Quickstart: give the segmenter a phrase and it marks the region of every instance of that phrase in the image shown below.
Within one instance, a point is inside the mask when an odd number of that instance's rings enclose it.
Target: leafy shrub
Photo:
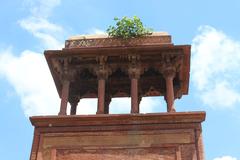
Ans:
[[[123,38],[123,39],[139,37],[150,35],[152,34],[152,29],[148,28],[145,28],[142,23],[139,17],[135,16],[132,19],[127,17],[122,17],[124,18],[120,19],[116,17],[114,19],[116,22],[116,26],[110,26],[108,27],[107,32],[110,37],[119,38]]]

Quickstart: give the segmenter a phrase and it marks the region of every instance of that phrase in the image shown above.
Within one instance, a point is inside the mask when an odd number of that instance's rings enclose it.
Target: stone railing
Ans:
[[[106,36],[98,37],[94,37],[82,36],[78,38],[74,37],[76,38],[69,39],[65,41],[65,47],[66,49],[77,48],[96,47],[116,47],[135,46],[155,45],[171,44],[171,37],[170,35],[166,35],[152,34],[154,35],[144,37],[136,38],[125,39],[117,38],[111,38]]]

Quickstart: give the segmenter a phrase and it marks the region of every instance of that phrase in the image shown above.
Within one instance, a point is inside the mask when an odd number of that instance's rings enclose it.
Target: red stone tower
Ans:
[[[44,52],[57,89],[61,102],[59,114],[54,116],[39,116],[31,117],[30,120],[35,127],[33,144],[30,159],[35,160],[93,160],[97,159],[112,160],[123,160],[127,159],[136,160],[204,160],[201,123],[205,118],[205,112],[176,112],[174,106],[174,100],[188,94],[190,61],[190,45],[174,45],[171,41],[171,36],[166,33],[155,33],[152,35],[141,38],[123,39],[110,38],[106,36],[79,36],[73,37],[66,41],[65,46],[62,50],[48,50]],[[141,102],[141,98],[148,96],[164,96],[167,106],[167,113],[155,113],[143,114],[139,113],[139,105]],[[131,97],[131,113],[127,114],[109,114],[109,105],[113,97]],[[76,115],[77,106],[79,101],[84,98],[98,98],[98,103],[96,115]],[[69,101],[71,108],[70,115],[67,115],[67,104]]]

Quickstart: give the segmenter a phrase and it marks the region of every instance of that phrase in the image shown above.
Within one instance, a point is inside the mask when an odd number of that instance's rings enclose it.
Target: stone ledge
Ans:
[[[72,126],[70,127],[79,126],[97,126],[116,125],[120,125],[143,124],[157,124],[190,123],[200,123],[204,121],[205,119],[206,113],[204,112],[176,112],[172,113],[160,113],[138,114],[111,114],[89,115],[78,115],[70,116],[72,115],[60,116],[36,116],[30,117],[30,120],[33,126],[38,127],[48,127],[49,125],[52,127],[59,127]]]

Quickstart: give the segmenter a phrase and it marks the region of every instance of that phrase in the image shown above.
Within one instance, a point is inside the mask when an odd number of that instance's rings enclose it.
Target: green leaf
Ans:
[[[153,30],[149,28],[145,28],[139,17],[135,16],[132,17],[134,18],[129,18],[125,16],[120,19],[116,17],[113,19],[116,21],[116,25],[114,26],[109,26],[107,30],[106,30],[108,34],[110,37],[123,38],[123,39],[139,37],[144,36],[151,35]]]

